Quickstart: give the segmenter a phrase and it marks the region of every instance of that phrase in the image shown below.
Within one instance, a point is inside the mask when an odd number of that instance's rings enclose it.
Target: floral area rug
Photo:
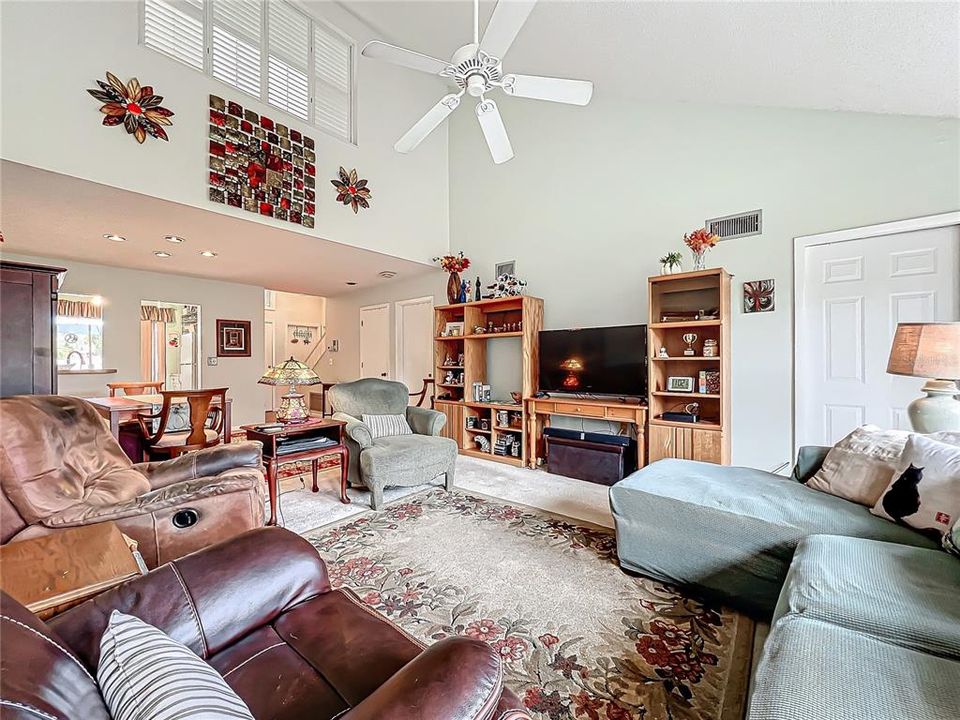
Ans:
[[[505,662],[505,683],[519,694],[533,717],[545,720],[730,720],[741,717],[750,661],[753,625],[745,616],[702,602],[655,581],[625,574],[617,564],[613,532],[533,509],[440,489],[394,503],[383,510],[307,534],[326,562],[333,586],[351,588],[370,606],[427,644],[457,634],[488,641]]]

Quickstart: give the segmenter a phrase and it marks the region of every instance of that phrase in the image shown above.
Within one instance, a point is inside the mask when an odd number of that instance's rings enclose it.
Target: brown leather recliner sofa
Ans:
[[[191,453],[169,461],[133,464],[123,451],[93,406],[80,398],[37,395],[0,399],[0,545],[87,524],[114,521],[124,533],[136,541],[146,563],[150,568],[264,524],[264,482],[260,442],[225,445]]]
[[[282,528],[262,528],[182,558],[65,611],[44,625],[6,594],[0,594],[0,664],[4,680],[0,693],[0,714],[13,720],[60,719],[110,720],[95,680],[102,634],[113,609],[139,617],[185,645],[217,670],[248,706],[256,719],[282,720],[530,720],[516,696],[504,687],[500,657],[485,643],[464,637],[449,638],[426,648],[368,607],[347,589],[331,590],[324,563],[309,542]]]

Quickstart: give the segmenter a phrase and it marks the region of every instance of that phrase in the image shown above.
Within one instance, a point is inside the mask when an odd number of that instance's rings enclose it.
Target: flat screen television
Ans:
[[[540,331],[539,336],[539,390],[550,393],[588,394],[626,396],[647,398],[647,325],[630,325],[609,327]]]

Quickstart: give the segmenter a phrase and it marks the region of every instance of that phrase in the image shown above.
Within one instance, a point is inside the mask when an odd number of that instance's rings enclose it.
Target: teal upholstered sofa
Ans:
[[[805,447],[790,479],[760,470],[673,459],[658,461],[636,472],[610,488],[609,498],[617,535],[620,567],[670,583],[692,587],[756,616],[768,618],[773,611],[797,545],[805,537],[816,534],[845,535],[930,548],[938,547],[934,541],[918,533],[871,514],[867,507],[807,487],[802,483],[817,471],[827,450]]]
[[[804,448],[790,479],[756,470],[673,460],[660,461],[635,473],[610,489],[620,563],[623,568],[669,582],[686,585],[758,616],[772,617],[770,633],[762,650],[751,691],[748,720],[953,720],[960,717],[960,559],[946,552],[929,538],[870,514],[868,508],[807,488],[803,483],[819,468],[827,448]]]

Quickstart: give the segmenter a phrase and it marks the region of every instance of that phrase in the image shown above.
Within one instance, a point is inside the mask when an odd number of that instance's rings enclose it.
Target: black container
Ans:
[[[636,442],[632,441],[626,445],[548,436],[546,438],[548,472],[608,486],[617,483],[636,469]]]

